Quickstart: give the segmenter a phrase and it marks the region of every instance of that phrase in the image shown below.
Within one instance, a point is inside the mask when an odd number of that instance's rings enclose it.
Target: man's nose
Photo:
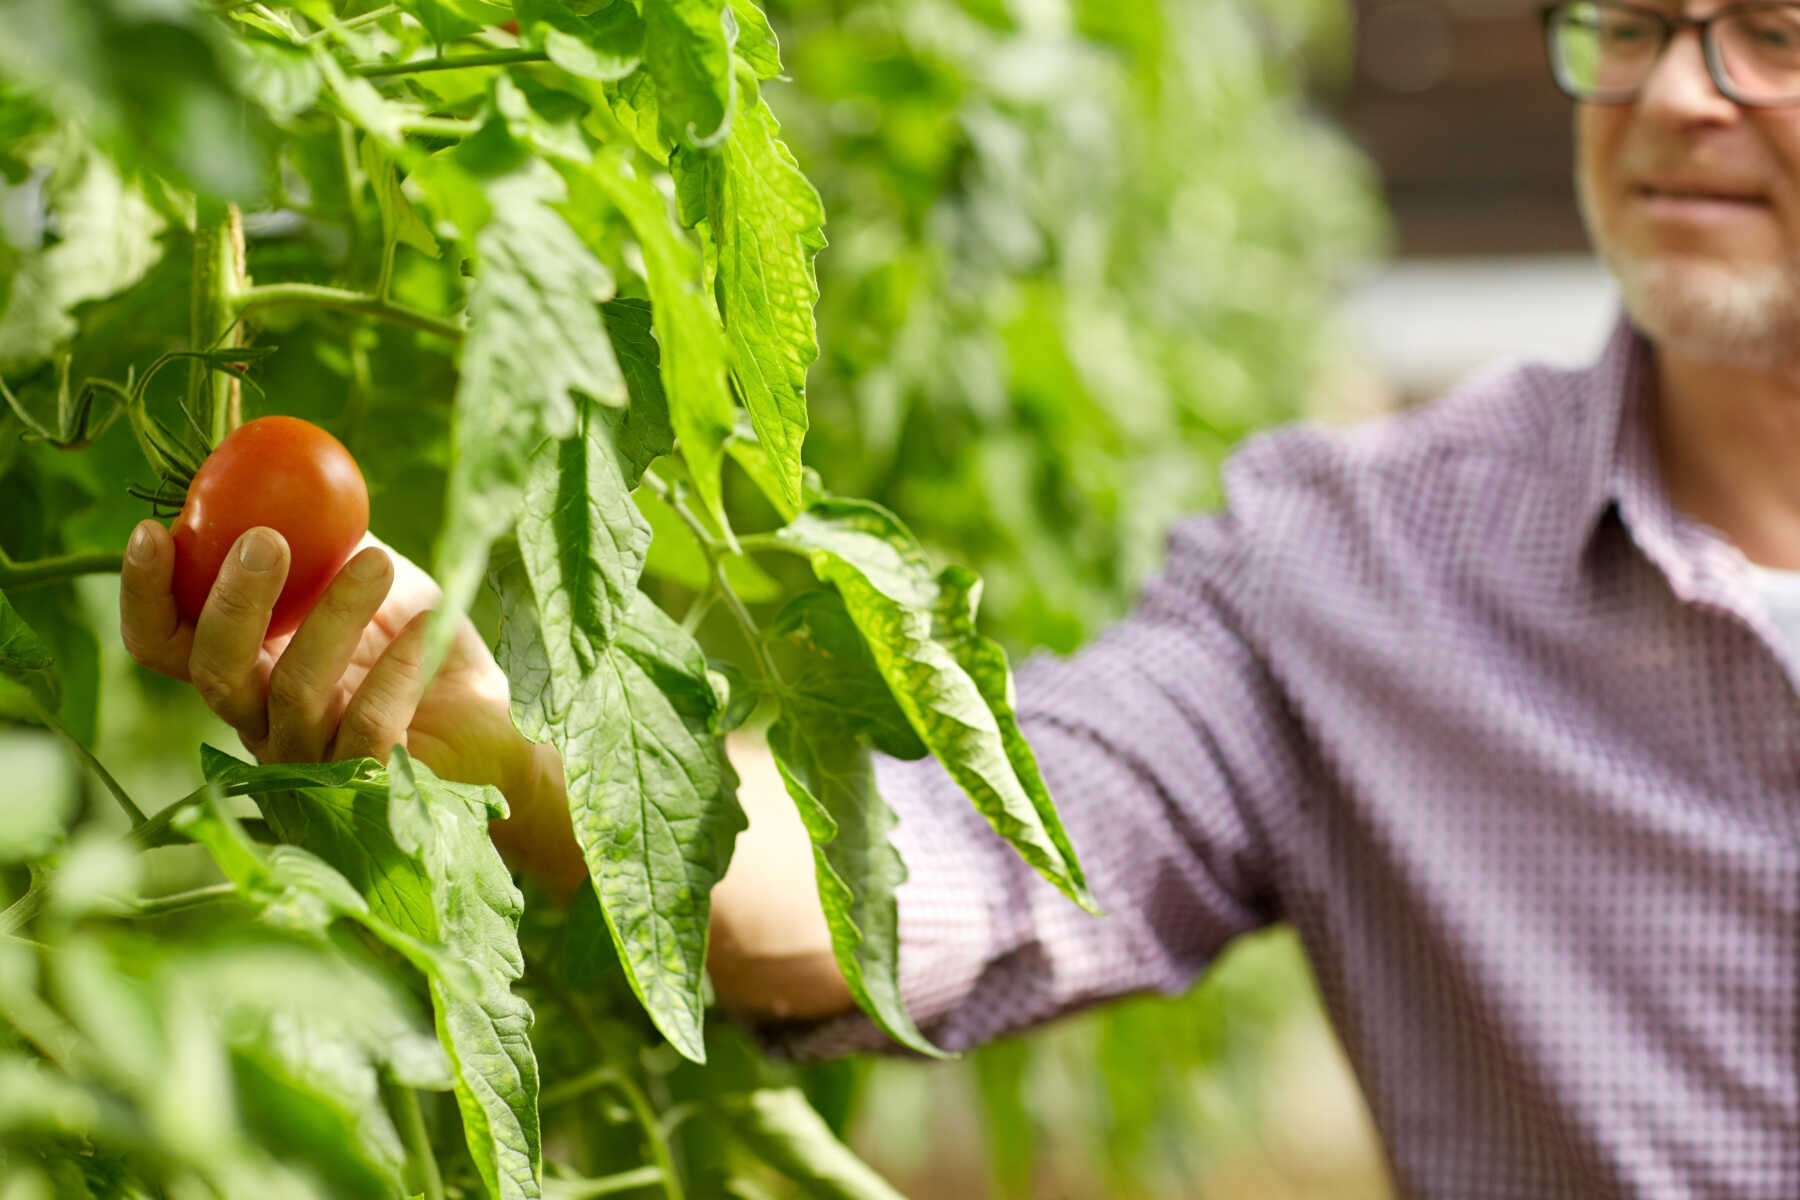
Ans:
[[[1700,30],[1689,27],[1676,31],[1641,88],[1637,101],[1638,108],[1647,113],[1682,121],[1705,120],[1730,120],[1738,115],[1738,105],[1720,92],[1708,70]]]

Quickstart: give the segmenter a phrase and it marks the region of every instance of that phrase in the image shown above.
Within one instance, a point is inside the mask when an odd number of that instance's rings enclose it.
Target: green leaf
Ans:
[[[617,81],[633,73],[643,58],[646,23],[630,0],[612,0],[592,11],[578,14],[565,0],[518,0],[515,6],[521,32],[543,46],[551,61],[572,75],[601,82]]]
[[[58,703],[51,709],[74,739],[89,747],[95,743],[100,703],[101,670],[99,642],[73,585],[65,583],[19,592],[14,601],[15,611],[42,640],[55,664]]]
[[[203,742],[200,751],[202,775],[227,795],[246,795],[300,788],[346,788],[368,783],[377,792],[384,781],[384,770],[379,761],[371,758],[337,760],[329,763],[288,764],[284,763],[262,764],[246,762]]]
[[[816,575],[837,587],[876,664],[915,731],[997,831],[1010,842],[1030,865],[1082,907],[1094,912],[1094,904],[1050,798],[1033,764],[1013,762],[1015,726],[1010,736],[1003,727],[1011,717],[993,710],[982,688],[944,644],[934,640],[933,620],[941,597],[918,546],[894,516],[866,501],[829,500],[816,503],[776,534],[781,541],[807,552]],[[993,664],[977,652],[978,665],[987,670]]]
[[[630,400],[626,410],[609,410],[606,419],[615,421],[613,440],[626,466],[625,479],[634,489],[651,463],[674,450],[675,438],[660,374],[659,347],[653,332],[653,320],[650,303],[637,299],[616,299],[603,305],[606,323],[621,370],[626,379]]]
[[[898,819],[876,790],[871,753],[828,708],[794,706],[785,710],[768,732],[769,748],[813,841],[818,889],[831,934],[834,956],[856,1001],[897,1042],[920,1053],[945,1057],[920,1032],[902,1005],[899,983],[899,930],[895,891],[908,875],[889,837]]]
[[[815,590],[796,596],[785,605],[770,628],[771,636],[782,640],[777,644],[797,652],[797,657],[784,658],[781,669],[790,696],[806,709],[829,711],[850,730],[890,757],[912,760],[924,757],[929,752],[891,691],[839,592]]]
[[[730,0],[729,11],[735,21],[737,32],[734,49],[755,72],[759,78],[769,78],[781,75],[782,69],[778,40],[763,11],[754,0]]]
[[[392,160],[376,139],[366,136],[361,140],[360,155],[363,169],[369,180],[377,202],[386,242],[408,245],[431,257],[436,257],[441,251],[436,239],[403,189]]]
[[[523,901],[487,835],[488,820],[506,812],[498,792],[439,780],[397,747],[389,764],[387,787],[364,781],[345,788],[260,793],[256,802],[287,844],[262,853],[216,808],[187,817],[183,827],[207,845],[228,875],[264,903],[266,913],[291,926],[320,928],[339,916],[356,920],[426,974],[441,1042],[448,1053],[470,1153],[491,1193],[507,1200],[541,1195],[536,1063],[528,1037],[532,1011],[509,987],[523,970],[516,933]]]
[[[71,311],[82,303],[114,295],[140,280],[162,258],[163,219],[103,156],[88,150],[51,176],[48,204],[59,236],[45,247],[24,253],[13,270],[9,291],[0,314],[0,375],[43,362],[74,337],[77,326]]]
[[[535,455],[516,532],[518,546],[536,594],[543,598],[545,627],[568,631],[569,651],[583,672],[590,672],[617,630],[623,611],[635,594],[650,538],[650,528],[633,504],[610,426],[591,411],[583,413],[583,431],[572,439],[547,443]]]
[[[23,686],[47,709],[54,711],[58,705],[60,689],[53,660],[47,647],[9,602],[4,592],[0,592],[0,676]]]
[[[797,1087],[765,1088],[722,1096],[709,1106],[727,1122],[733,1133],[751,1147],[767,1163],[800,1186],[804,1195],[819,1200],[901,1200],[901,1194],[839,1140]]]
[[[446,596],[428,634],[428,658],[435,664],[448,646],[456,620],[473,600],[492,541],[511,528],[523,502],[527,463],[544,438],[566,439],[577,432],[577,394],[607,405],[623,406],[630,399],[602,319],[600,303],[613,293],[612,275],[579,240],[553,206],[564,199],[563,183],[541,163],[537,169],[491,181],[487,189],[493,217],[476,237],[478,276],[470,302],[470,323],[455,400],[455,439],[444,529],[437,546],[437,572]]]
[[[590,187],[624,215],[641,245],[665,396],[682,454],[701,499],[715,518],[723,512],[720,477],[724,446],[733,429],[736,408],[728,384],[729,349],[706,287],[698,250],[672,220],[667,201],[651,179],[636,170],[629,155],[620,148],[606,148],[596,155],[591,166],[574,176],[572,185],[578,197]]]
[[[503,1200],[541,1196],[541,1149],[537,1106],[538,1068],[529,1035],[533,1015],[529,1005],[510,989],[525,969],[516,932],[524,901],[488,836],[488,819],[505,811],[496,791],[441,780],[397,746],[390,762],[393,834],[400,847],[414,858],[429,881],[436,939],[451,953],[470,963],[481,986],[476,997],[455,996],[440,980],[431,980],[441,1039],[449,1050],[469,1148],[488,1191]]]
[[[767,736],[770,750],[814,843],[817,880],[840,968],[859,1004],[898,1042],[922,1053],[938,1054],[905,1013],[899,990],[897,890],[907,872],[889,837],[897,819],[876,790],[868,742],[897,757],[919,758],[926,752],[888,688],[841,598],[834,592],[803,593],[785,606],[771,631],[799,655],[798,663],[784,663],[785,690],[782,712]]]
[[[36,728],[0,728],[0,761],[6,765],[6,802],[0,805],[0,863],[20,862],[45,856],[62,840],[75,807],[77,781],[64,749],[50,734]]]
[[[711,729],[723,704],[698,645],[641,593],[634,595],[616,638],[589,668],[574,655],[570,630],[546,613],[523,570],[503,573],[500,660],[510,677],[515,719],[530,738],[553,740],[562,756],[574,829],[632,989],[668,1042],[689,1059],[703,1062],[704,962],[712,887],[722,876],[745,820],[735,798],[736,776]]]
[[[804,392],[808,368],[819,354],[813,311],[819,295],[813,259],[825,244],[823,203],[779,135],[779,125],[751,78],[742,83],[738,115],[720,164],[711,171],[707,220],[718,252],[716,288],[733,354],[734,375],[760,444],[771,460],[777,490],[767,497],[787,516],[803,504],[801,449],[809,425]]]
[[[653,80],[663,135],[675,146],[711,147],[726,137],[733,108],[734,82],[730,48],[726,40],[724,0],[644,0],[646,62]]]

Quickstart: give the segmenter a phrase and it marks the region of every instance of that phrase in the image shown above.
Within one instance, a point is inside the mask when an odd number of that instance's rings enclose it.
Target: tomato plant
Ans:
[[[1286,188],[1261,107],[1230,154],[1191,112],[1220,112],[1242,88],[1176,87],[1210,25],[1158,58],[1179,5],[1077,5],[1078,24],[1034,26],[990,3],[786,4],[798,40],[784,48],[754,0],[168,0],[0,1],[0,725],[10,789],[0,826],[0,1179],[27,1195],[330,1196],[893,1195],[842,1143],[850,1086],[762,1059],[742,1030],[710,1010],[704,963],[710,899],[742,820],[722,739],[741,725],[764,731],[811,829],[838,961],[870,1020],[899,1046],[934,1052],[900,1004],[895,894],[903,874],[868,766],[873,752],[938,755],[1045,878],[1080,900],[1084,882],[1005,701],[1004,658],[973,626],[977,580],[938,565],[889,506],[827,491],[846,480],[933,523],[944,547],[972,521],[1016,612],[1113,585],[1155,535],[1151,498],[1193,447],[1247,423],[1232,381],[1299,359],[1296,319],[1253,321],[1232,291],[1247,278],[1298,296],[1313,273],[1283,259],[1285,231],[1258,226]],[[330,429],[362,467],[379,534],[443,581],[440,638],[468,611],[509,673],[517,727],[573,762],[568,811],[593,884],[563,908],[509,877],[487,836],[498,793],[436,778],[412,759],[259,766],[198,742],[203,714],[189,694],[122,668],[105,586],[132,523],[210,493],[201,457],[277,417]],[[1273,164],[1231,198],[1093,163],[1104,104],[1118,128],[1169,153],[1213,187],[1255,159]],[[1170,323],[1147,348],[1128,346],[1104,309],[1108,278],[1142,277],[1131,308]],[[1156,466],[1083,510],[1075,486],[1153,448]],[[289,536],[332,513],[247,515],[267,483],[260,451],[249,499],[227,507]],[[1117,197],[1044,204],[1046,178],[1116,187]],[[1257,270],[1218,272],[1219,302],[1196,285],[1241,241]],[[1168,228],[1174,212],[1241,212],[1223,231]],[[1046,556],[1078,512],[1081,570]],[[922,443],[942,452],[923,481],[891,468]],[[816,175],[841,222],[830,257]],[[1134,398],[1095,433],[1104,394]],[[1039,434],[1049,471],[1017,472]],[[836,326],[823,365],[815,306]],[[63,780],[65,754],[94,782]]]
[[[175,548],[174,589],[179,610],[189,621],[197,618],[223,562],[238,538],[251,527],[266,526],[283,535],[290,549],[289,573],[272,614],[268,637],[280,637],[296,629],[358,545],[369,525],[368,491],[355,460],[335,437],[312,423],[292,417],[273,415],[254,419],[234,430],[209,454],[187,487],[184,505],[171,528]]]

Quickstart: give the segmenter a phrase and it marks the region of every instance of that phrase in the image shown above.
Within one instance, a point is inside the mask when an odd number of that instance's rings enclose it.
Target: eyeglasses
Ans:
[[[1766,107],[1800,103],[1800,3],[1762,2],[1725,7],[1703,18],[1675,15],[1653,8],[1608,0],[1563,0],[1540,9],[1553,76],[1559,88],[1576,101],[1623,104],[1635,100],[1676,33],[1690,27],[1700,31],[1704,59],[1713,82],[1722,94],[1740,105]]]

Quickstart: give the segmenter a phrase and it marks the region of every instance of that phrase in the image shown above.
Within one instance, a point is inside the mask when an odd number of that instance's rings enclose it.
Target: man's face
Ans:
[[[1627,311],[1655,342],[1699,360],[1760,367],[1791,366],[1800,359],[1800,107],[1744,108],[1722,95],[1708,76],[1697,31],[1684,30],[1671,41],[1637,99],[1625,105],[1579,104],[1576,117],[1577,183],[1583,215],[1597,249],[1619,282]],[[1698,16],[1721,6],[1706,3],[1688,9]]]

